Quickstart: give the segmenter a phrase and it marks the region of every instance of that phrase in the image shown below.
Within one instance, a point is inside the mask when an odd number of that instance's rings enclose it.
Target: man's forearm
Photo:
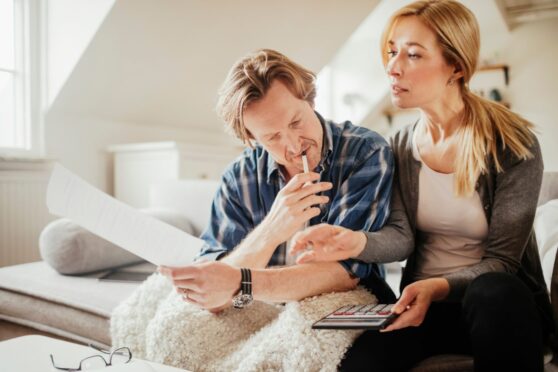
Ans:
[[[273,238],[273,233],[262,223],[253,230],[231,253],[224,257],[221,261],[236,267],[244,267],[253,269],[264,268],[268,265],[270,259],[279,243]]]
[[[280,268],[252,270],[253,295],[256,300],[275,302],[299,301],[307,297],[324,293],[346,291],[354,288],[358,284],[358,279],[353,279],[343,267],[337,262],[326,262],[322,263],[314,263],[298,265]]]

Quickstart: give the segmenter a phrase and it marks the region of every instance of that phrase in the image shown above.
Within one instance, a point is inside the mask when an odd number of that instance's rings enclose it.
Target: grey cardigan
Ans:
[[[532,228],[543,174],[543,164],[539,145],[536,139],[531,149],[534,158],[525,160],[517,158],[508,148],[499,150],[499,159],[504,171],[497,174],[493,160],[489,159],[489,173],[479,177],[476,187],[481,199],[489,226],[489,230],[484,255],[479,263],[444,276],[449,281],[450,289],[447,301],[460,301],[469,283],[479,275],[489,272],[505,272],[517,275],[534,293],[536,302],[543,311],[543,315],[552,323],[549,298],[544,280],[535,236]],[[416,124],[407,127],[397,133],[391,141],[396,167],[392,199],[391,215],[385,226],[380,231],[367,233],[367,245],[357,259],[368,262],[392,262],[408,259],[401,283],[401,289],[415,280],[416,260],[416,251],[421,249],[421,242],[416,240],[416,220],[418,200],[418,182],[421,165],[412,155],[412,139]]]

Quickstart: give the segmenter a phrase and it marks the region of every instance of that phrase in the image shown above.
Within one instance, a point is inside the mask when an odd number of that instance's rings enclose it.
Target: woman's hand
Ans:
[[[392,312],[399,314],[395,321],[380,332],[387,332],[412,326],[417,326],[421,325],[432,302],[445,298],[449,292],[449,284],[446,279],[440,278],[431,278],[417,281],[405,287],[400,298],[392,308]]]
[[[326,224],[321,224],[309,228],[294,235],[293,240],[294,243],[290,250],[289,254],[294,255],[303,252],[295,261],[300,264],[310,262],[337,261],[358,256],[364,248],[366,243],[366,237],[364,233],[350,230],[343,227]]]

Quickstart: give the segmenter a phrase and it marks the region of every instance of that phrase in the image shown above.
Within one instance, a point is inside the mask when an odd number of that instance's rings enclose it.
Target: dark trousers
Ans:
[[[391,303],[395,303],[396,297],[394,293],[390,287],[382,276],[381,271],[377,266],[375,266],[368,277],[360,281],[359,284],[365,287],[369,291],[375,295],[379,303],[389,304]]]
[[[376,331],[368,331],[362,334],[348,351],[340,366],[340,371],[407,371],[422,360],[434,355],[443,354],[468,354],[473,356],[475,371],[543,371],[543,339],[545,335],[543,322],[532,293],[523,282],[513,275],[502,273],[488,273],[478,277],[469,285],[462,303],[441,302],[432,304],[421,326],[384,333]]]

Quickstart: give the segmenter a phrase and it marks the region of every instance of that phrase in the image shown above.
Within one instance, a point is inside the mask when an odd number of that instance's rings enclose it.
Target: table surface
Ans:
[[[0,369],[4,372],[43,372],[58,371],[51,366],[50,353],[54,356],[57,364],[66,367],[77,367],[82,359],[92,355],[101,354],[92,348],[48,337],[36,335],[30,335],[11,339],[0,342]],[[141,361],[134,357],[130,363],[146,363],[156,372],[184,372],[184,370],[151,362]]]

